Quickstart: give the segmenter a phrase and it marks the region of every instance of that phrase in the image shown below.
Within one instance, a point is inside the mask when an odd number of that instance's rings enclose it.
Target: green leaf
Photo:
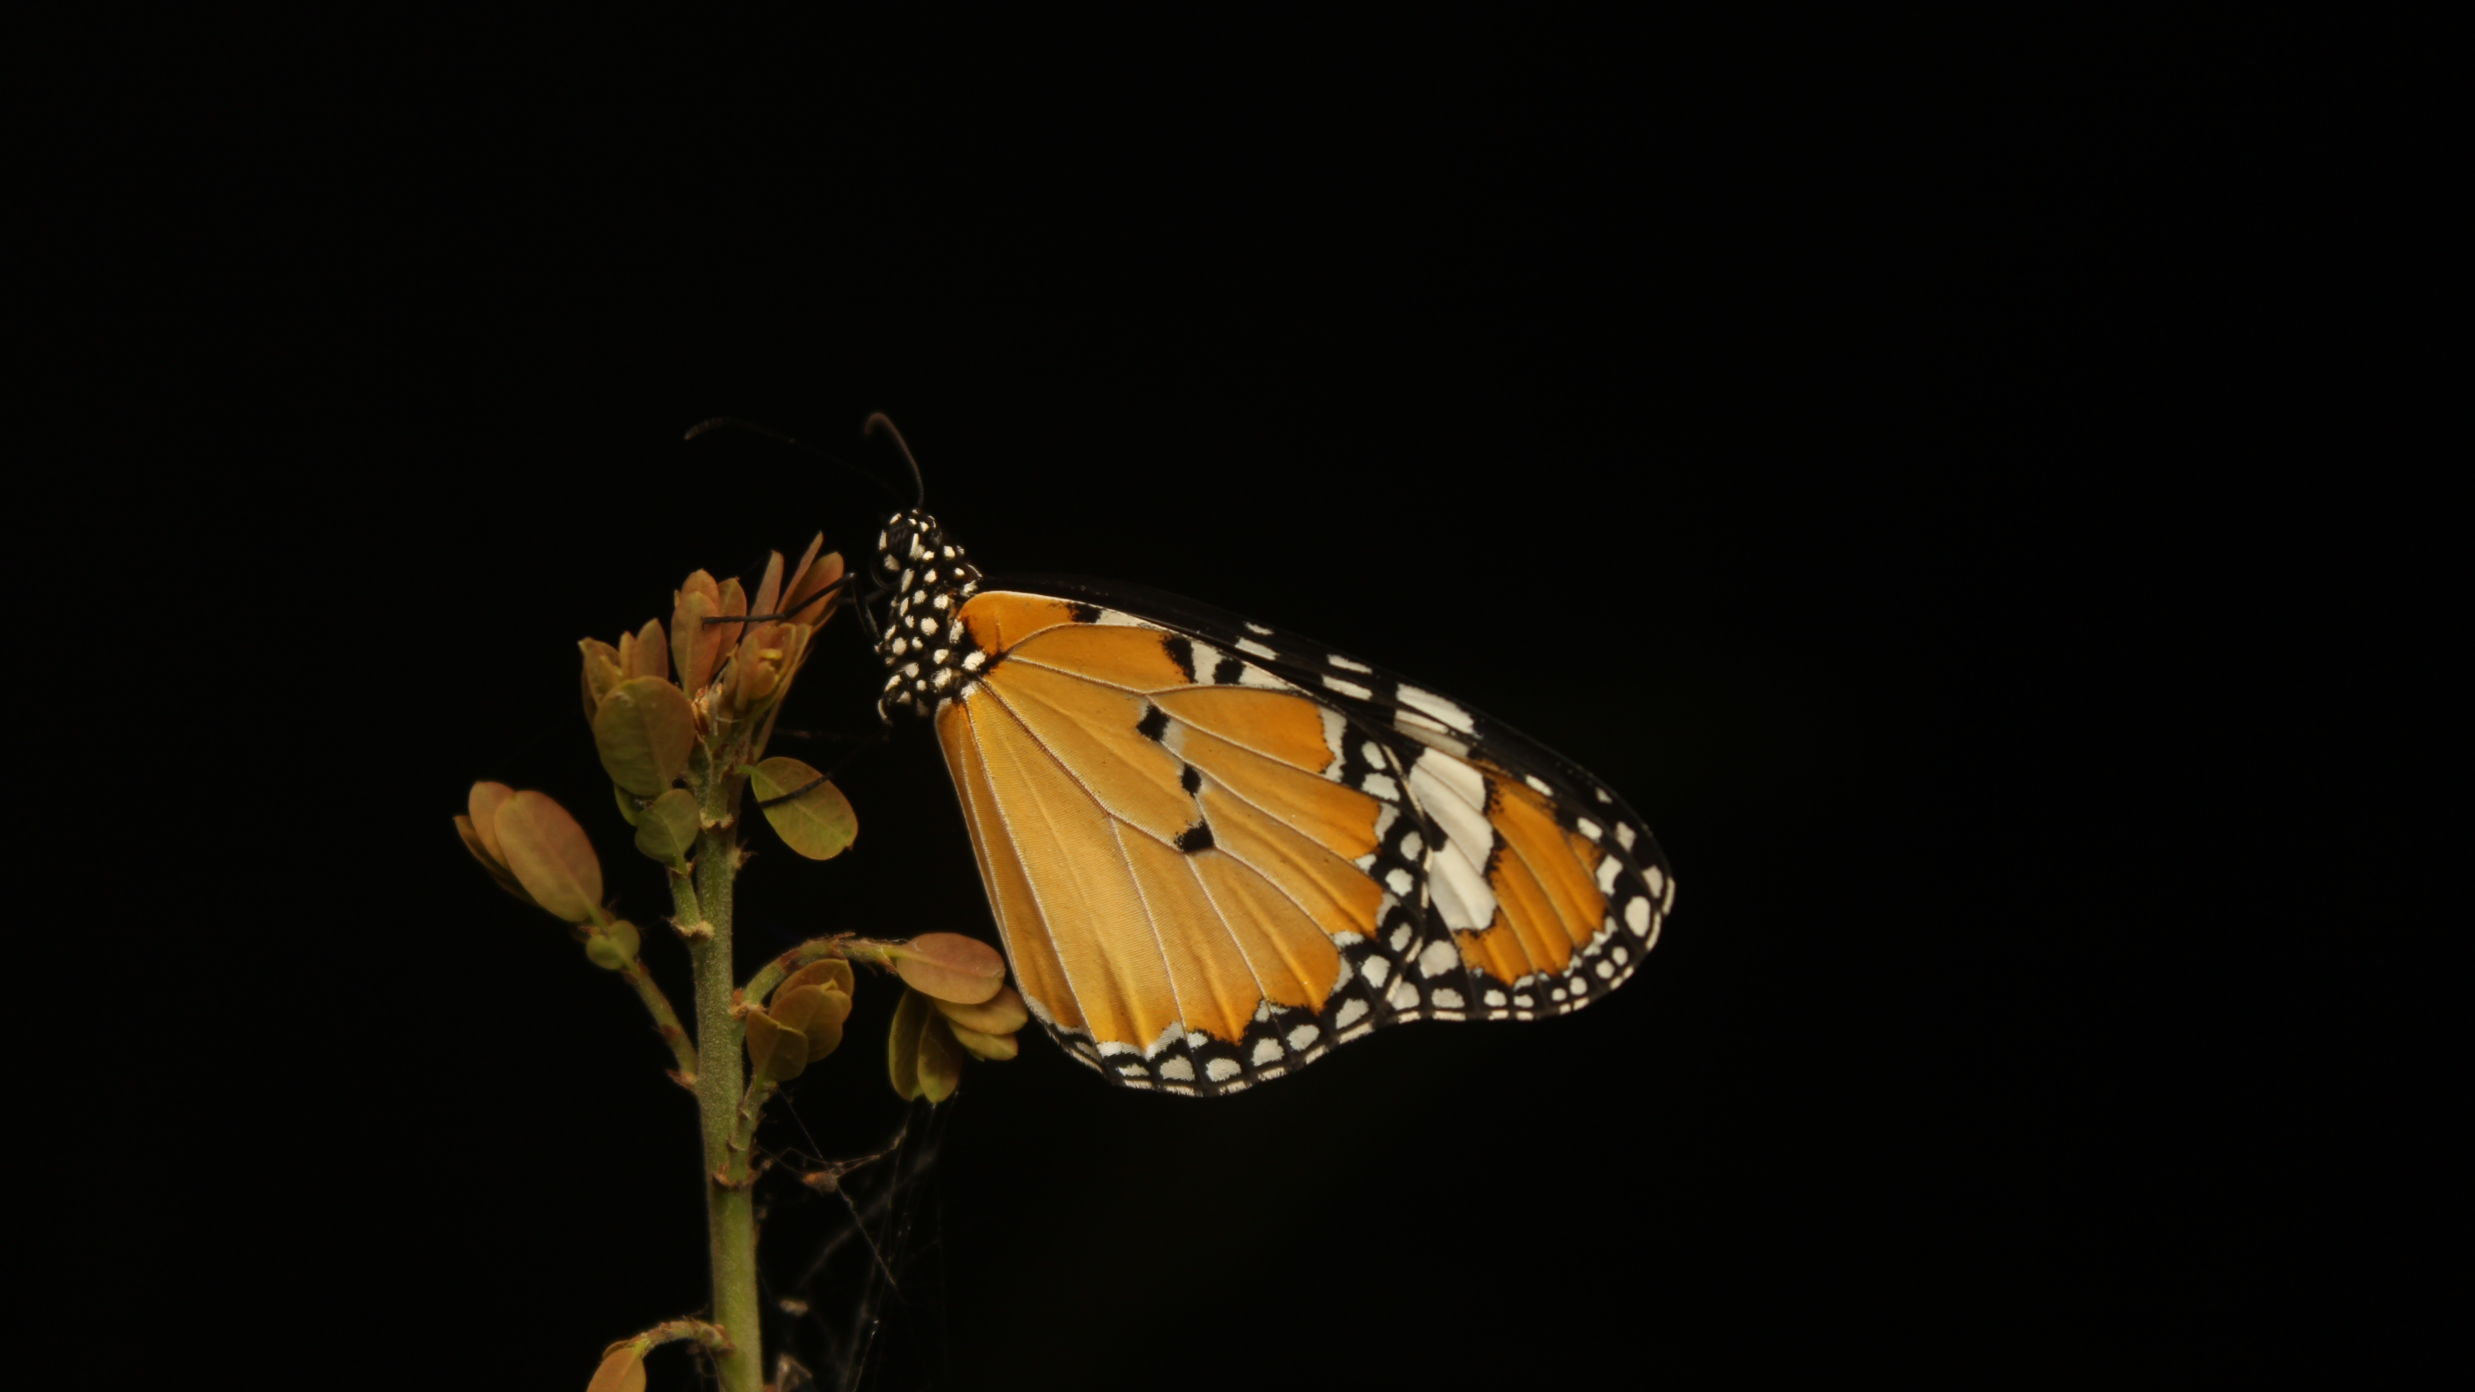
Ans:
[[[933,932],[888,947],[887,954],[899,976],[913,989],[942,1000],[968,1005],[989,1001],[1004,987],[1005,961],[992,947],[976,939],[953,933]]]
[[[897,1007],[889,1033],[888,1052],[889,1077],[896,1094],[907,1101],[919,1097],[922,1091],[920,1077],[921,1035],[931,1013],[924,997],[906,989]]]
[[[1008,985],[984,1003],[961,1004],[943,1000],[935,1001],[936,1009],[960,1030],[967,1029],[990,1035],[1006,1035],[1021,1029],[1029,1020],[1028,1010],[1021,995]]]
[[[611,689],[596,713],[593,724],[595,743],[606,772],[617,785],[640,798],[651,799],[663,794],[685,769],[696,740],[694,713],[687,696],[666,680],[647,676],[632,678]]]
[[[623,970],[636,960],[640,946],[640,932],[632,923],[625,920],[615,920],[592,934],[585,943],[587,956],[595,965],[607,970]]]
[[[921,1095],[933,1104],[947,1100],[958,1086],[964,1060],[963,1052],[945,1022],[931,1013],[922,1027],[918,1049],[918,1076]]]
[[[842,853],[856,837],[855,812],[839,789],[802,760],[776,755],[752,767],[748,777],[766,818],[786,846],[805,858],[824,861]],[[796,792],[801,795],[788,802],[771,802]]]
[[[663,864],[675,867],[682,865],[696,841],[700,828],[699,810],[695,797],[685,789],[672,788],[643,809],[638,820],[634,844],[641,853]]]
[[[625,676],[619,651],[615,646],[598,639],[586,638],[578,642],[582,655],[582,686],[584,709],[589,723],[597,711],[601,701]]]
[[[602,896],[601,871],[590,841],[572,816],[546,794],[529,790],[513,794],[499,805],[494,819],[496,838],[510,870],[533,900],[550,913],[570,923],[588,923],[599,909]]]
[[[821,986],[802,986],[796,989],[777,993],[770,1012],[778,1024],[800,1032],[808,1040],[807,1061],[813,1063],[831,1054],[840,1044],[844,1026],[852,1007],[851,998],[843,992]]]
[[[745,1018],[747,1051],[757,1074],[778,1083],[791,1080],[804,1070],[809,1058],[808,1041],[803,1033],[778,1022],[762,1010],[751,1009]]]

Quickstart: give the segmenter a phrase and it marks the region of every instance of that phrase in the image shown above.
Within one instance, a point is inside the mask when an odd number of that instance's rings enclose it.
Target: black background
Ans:
[[[467,864],[447,825],[476,776],[551,790],[598,832],[621,910],[658,926],[659,875],[625,856],[574,707],[574,639],[639,625],[692,567],[733,572],[815,533],[864,549],[880,502],[861,479],[757,439],[678,440],[705,415],[750,416],[881,469],[857,422],[892,411],[923,458],[932,506],[988,567],[1103,574],[1198,596],[1408,672],[1530,731],[1622,788],[1666,844],[1683,890],[1661,951],[1622,994],[1566,1022],[1387,1031],[1286,1082],[1217,1104],[1115,1093],[1035,1038],[926,1124],[866,1387],[1490,1385],[1544,1373],[1647,1386],[1859,1369],[1930,1381],[2238,1383],[2325,1356],[2373,1369],[2412,1324],[2421,1209],[2363,1162],[2410,1150],[2402,890],[2439,835],[2393,823],[2372,778],[2413,766],[2425,696],[2396,622],[2437,562],[2359,507],[2375,434],[2356,391],[2382,199],[2355,120],[2384,82],[2361,35],[2210,6],[2185,15],[1696,16],[1611,28],[1495,12],[1355,27],[1150,21],[729,24],[606,12],[580,28],[361,14],[345,29],[213,25],[98,36],[49,77],[34,261],[71,277],[31,399],[79,430],[28,502],[62,559],[19,605],[99,614],[40,723],[100,797],[66,854],[75,910],[43,936],[93,988],[41,1036],[70,1058],[44,1202],[65,1220],[66,1355],[110,1386],[189,1361],[368,1385],[580,1387],[604,1341],[699,1306],[704,1272],[692,1116],[626,993]],[[864,828],[853,854],[820,868],[765,850],[744,882],[746,959],[817,932],[989,931],[959,819],[931,743],[911,726],[844,776]],[[796,1095],[826,1151],[869,1150],[895,1127],[870,1029]],[[806,724],[864,731],[875,677],[854,626],[839,621],[796,698]],[[676,944],[652,932],[647,953],[685,999]]]

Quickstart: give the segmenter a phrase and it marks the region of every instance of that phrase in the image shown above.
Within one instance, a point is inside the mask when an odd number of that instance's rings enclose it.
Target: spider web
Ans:
[[[935,1166],[948,1108],[913,1104],[883,1126],[872,1149],[834,1156],[817,1143],[795,1103],[783,1096],[774,1139],[796,1134],[800,1143],[766,1147],[756,1193],[761,1294],[767,1322],[768,1375],[779,1392],[863,1392],[886,1387],[931,1387],[947,1382],[940,1223],[929,1177]],[[854,1134],[847,1119],[836,1131]]]

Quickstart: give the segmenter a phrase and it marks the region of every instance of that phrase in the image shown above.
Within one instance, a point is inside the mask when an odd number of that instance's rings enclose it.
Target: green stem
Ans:
[[[693,1087],[698,1069],[698,1060],[694,1049],[671,1003],[640,960],[629,963],[622,973],[652,1015],[658,1034],[670,1049],[677,1064],[676,1077],[685,1085]]]
[[[696,1083],[702,1127],[713,1297],[712,1318],[729,1336],[730,1350],[716,1355],[715,1364],[723,1392],[760,1392],[763,1380],[752,1194],[743,1153],[735,1158],[731,1145],[738,1121],[744,1087],[741,1022],[733,1013],[736,981],[732,956],[732,892],[738,857],[734,817],[742,780],[715,769],[701,788],[705,830],[699,837],[693,892],[706,934],[688,936],[695,976],[698,1049]],[[736,761],[716,760],[723,770]]]

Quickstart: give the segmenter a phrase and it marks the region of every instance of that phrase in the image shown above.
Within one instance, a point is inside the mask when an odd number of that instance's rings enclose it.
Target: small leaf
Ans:
[[[631,656],[622,664],[625,677],[649,676],[666,682],[670,675],[669,652],[661,621],[657,618],[648,621],[631,639],[622,639],[621,648]]]
[[[1028,1010],[1020,994],[1012,986],[1006,986],[987,1001],[974,1004],[961,1004],[940,999],[934,1002],[936,1009],[957,1027],[991,1035],[1010,1034],[1022,1028],[1029,1020]]]
[[[889,1078],[896,1093],[907,1102],[921,1095],[920,1073],[921,1035],[931,1013],[923,996],[906,989],[897,1007],[889,1033],[888,1052]]]
[[[791,850],[814,861],[833,858],[849,846],[856,835],[856,814],[840,790],[803,761],[785,756],[773,756],[754,766],[748,777],[769,824]],[[770,802],[796,792],[801,794],[791,802]]]
[[[637,959],[640,946],[640,932],[632,923],[625,920],[615,920],[592,934],[585,943],[587,956],[596,966],[613,971],[623,970]]]
[[[838,553],[829,553],[805,568],[794,584],[786,588],[786,600],[783,611],[792,621],[814,628],[821,627],[829,616],[840,592],[823,603],[814,603],[817,595],[843,577],[844,561]]]
[[[643,809],[638,818],[634,844],[641,853],[661,863],[675,867],[683,864],[689,851],[694,847],[700,828],[699,809],[694,795],[684,789],[672,788]]]
[[[493,858],[473,822],[467,815],[458,814],[452,819],[468,850],[485,869],[495,884],[515,898],[529,905],[538,906],[505,865]]]
[[[745,592],[740,580],[733,576],[722,583],[716,609],[717,618],[725,620],[744,616],[750,612]],[[725,652],[735,650],[745,625],[734,622],[720,622],[715,625],[718,649]]]
[[[679,685],[690,691],[700,689],[709,681],[720,650],[720,628],[707,622],[716,611],[715,598],[700,591],[682,591],[673,615],[671,634],[672,665],[679,677]]]
[[[848,962],[840,958],[825,958],[807,964],[790,975],[776,989],[775,994],[777,998],[784,992],[803,986],[821,986],[829,984],[846,995],[853,994],[855,981],[853,971]]]
[[[965,1006],[989,1001],[1004,987],[1005,961],[995,950],[979,940],[954,933],[932,932],[889,947],[887,953],[900,977],[916,991]]]
[[[593,721],[595,743],[604,768],[614,783],[641,798],[657,798],[684,771],[697,738],[693,711],[687,697],[667,681],[643,675],[623,682],[607,694]]]
[[[947,1026],[952,1036],[961,1047],[975,1057],[990,1061],[1006,1061],[1015,1058],[1019,1051],[1018,1041],[1012,1033],[988,1034],[955,1024],[948,1020]]]
[[[782,594],[781,583],[785,577],[783,555],[778,551],[769,552],[769,560],[752,601],[750,612],[757,614],[771,614],[776,612],[775,606]]]
[[[918,1052],[918,1070],[920,1093],[933,1104],[941,1103],[951,1096],[958,1085],[965,1057],[946,1023],[931,1012],[921,1030]]]
[[[539,791],[517,792],[499,806],[495,819],[496,835],[511,871],[534,901],[553,915],[571,923],[586,923],[598,912],[602,895],[601,871],[590,841],[572,816],[554,800]]]
[[[496,838],[495,819],[498,807],[515,794],[514,790],[506,784],[477,780],[468,792],[468,813],[475,831],[485,847],[489,858],[504,865],[505,855]]]
[[[619,648],[595,638],[586,638],[579,641],[582,658],[582,682],[585,713],[589,723],[604,695],[626,677]]]
[[[787,1028],[799,1031],[808,1040],[807,1061],[814,1062],[822,1059],[838,1048],[852,1004],[850,996],[840,991],[820,986],[803,986],[794,990],[777,993],[771,1013],[776,1022]]]
[[[745,1018],[747,1051],[757,1074],[776,1082],[790,1081],[804,1071],[810,1053],[804,1033],[779,1023],[761,1009],[751,1009]]]
[[[645,1392],[648,1379],[642,1363],[646,1350],[641,1340],[629,1340],[610,1346],[585,1392]]]

